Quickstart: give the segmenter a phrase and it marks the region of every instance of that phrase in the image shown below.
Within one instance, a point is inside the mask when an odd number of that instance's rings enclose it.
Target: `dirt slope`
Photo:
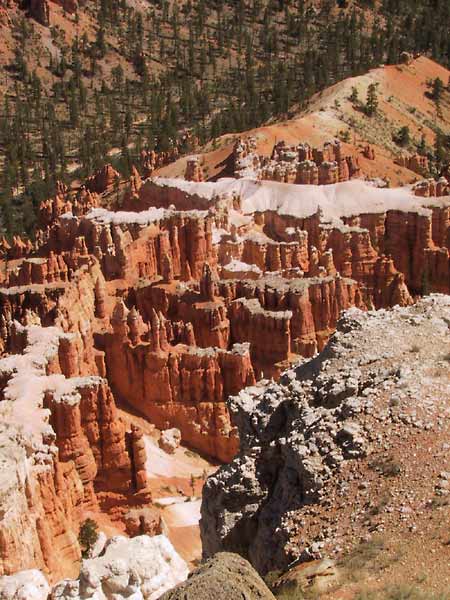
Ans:
[[[394,143],[392,136],[403,126],[409,126],[412,142],[418,143],[424,134],[428,147],[432,148],[435,137],[434,129],[438,126],[446,135],[450,134],[450,98],[447,91],[444,95],[438,115],[436,104],[428,95],[430,82],[439,77],[446,85],[450,76],[450,71],[422,55],[410,64],[384,66],[373,70],[364,75],[347,79],[314,96],[307,110],[286,121],[273,123],[239,134],[244,137],[253,136],[257,138],[257,152],[269,156],[276,141],[284,140],[289,144],[304,142],[317,146],[346,132],[349,143],[343,143],[345,151],[358,152],[363,172],[368,177],[387,177],[393,185],[405,184],[420,179],[419,175],[394,163],[394,159],[401,154],[415,152],[414,144],[404,150]],[[229,155],[237,135],[226,135],[205,146],[202,160],[207,177],[213,177],[224,173],[224,162]],[[357,90],[360,101],[365,102],[368,87],[372,83],[378,84],[379,115],[371,118],[367,117],[360,108],[348,100],[354,86]],[[183,176],[186,163],[185,157],[161,169],[158,174],[168,176]],[[375,147],[376,161],[371,161],[364,157],[361,152],[368,142]]]

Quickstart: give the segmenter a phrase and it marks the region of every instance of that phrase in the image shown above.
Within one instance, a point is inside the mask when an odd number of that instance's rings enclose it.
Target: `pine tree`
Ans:
[[[442,80],[438,77],[437,78],[433,80],[432,87],[432,91],[431,95],[434,101],[438,104],[442,98],[442,94],[444,90],[444,84]]]
[[[434,154],[435,160],[439,170],[446,160],[447,154],[445,149],[444,138],[442,132],[438,131],[436,134],[435,139]]]
[[[92,519],[88,518],[82,524],[79,531],[78,540],[82,550],[82,554],[83,558],[87,558],[91,550],[97,541],[98,537],[98,526],[96,522]]]
[[[417,146],[417,150],[420,155],[425,156],[426,154],[427,147],[426,146],[426,141],[425,136],[426,135],[422,134],[421,139],[418,145]]]
[[[97,49],[99,59],[100,58],[104,58],[106,51],[105,31],[103,27],[104,26],[100,26],[97,32],[96,40],[95,44]]]
[[[353,103],[357,103],[358,101],[359,96],[358,95],[358,89],[354,86],[353,85],[351,95],[349,96],[349,100]]]
[[[393,137],[395,143],[402,147],[407,146],[409,145],[411,140],[410,135],[410,131],[408,126],[402,126],[398,131]]]
[[[76,128],[78,124],[79,120],[79,105],[77,95],[74,93],[72,93],[69,103],[69,107],[70,121],[72,128]]]
[[[374,116],[377,112],[378,108],[377,84],[371,83],[368,88],[366,101],[365,110],[366,115],[370,117]]]
[[[130,136],[133,123],[133,119],[132,114],[130,109],[128,108],[125,114],[124,123],[124,129],[126,133],[127,138]]]

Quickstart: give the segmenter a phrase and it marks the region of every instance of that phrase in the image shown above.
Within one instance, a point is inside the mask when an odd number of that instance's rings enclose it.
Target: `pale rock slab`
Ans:
[[[66,580],[58,584],[53,590],[50,600],[157,600],[162,594],[187,578],[188,570],[186,563],[176,552],[168,539],[162,535],[151,537],[144,535],[130,539],[120,536],[113,537],[106,543],[104,555],[83,561],[78,580]]]
[[[18,572],[13,575],[0,577],[0,600],[46,600],[50,591],[50,587],[44,575],[39,570],[33,569]]]

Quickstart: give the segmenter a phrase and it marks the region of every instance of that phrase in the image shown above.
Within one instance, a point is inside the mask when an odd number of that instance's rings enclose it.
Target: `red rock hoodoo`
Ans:
[[[205,182],[198,161],[189,161],[185,179],[143,178],[134,169],[130,181],[122,183],[108,166],[74,192],[59,185],[56,196],[41,203],[40,228],[34,245],[19,238],[1,241],[0,333],[1,337],[0,383],[5,442],[2,452],[11,476],[1,525],[0,562],[2,574],[36,566],[56,576],[64,575],[64,563],[79,559],[77,531],[83,511],[99,507],[99,493],[130,495],[138,513],[151,498],[147,476],[147,446],[143,432],[120,421],[115,400],[124,402],[158,429],[179,429],[182,443],[223,462],[231,460],[239,448],[238,435],[227,408],[227,398],[262,378],[275,377],[301,357],[309,357],[325,346],[342,311],[354,306],[367,309],[410,305],[417,296],[432,290],[450,294],[450,203],[447,180],[420,183],[413,189],[383,189],[354,178],[360,173],[357,158],[343,155],[340,143],[326,144],[320,151],[303,144],[293,149],[277,143],[271,159],[262,164],[250,139],[235,145],[236,178]],[[147,526],[144,517],[132,517],[131,530],[158,530],[157,519],[149,516]],[[150,171],[163,158],[147,154],[143,159]],[[121,200],[124,210],[111,211],[102,206]]]

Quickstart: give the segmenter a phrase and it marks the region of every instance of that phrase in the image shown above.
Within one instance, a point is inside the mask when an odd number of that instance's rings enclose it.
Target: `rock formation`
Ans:
[[[35,19],[39,23],[45,26],[49,26],[50,22],[50,8],[48,0],[29,0],[29,4],[28,8],[30,16]]]
[[[207,183],[194,168],[188,180],[141,177],[135,169],[128,182],[119,182],[123,195],[123,211],[103,207],[117,204],[116,174],[107,166],[75,191],[58,184],[56,194],[42,203],[35,244],[18,237],[0,240],[0,367],[2,459],[5,463],[2,502],[5,517],[0,524],[0,575],[40,567],[53,581],[81,558],[76,534],[84,511],[99,511],[117,501],[114,515],[130,533],[154,534],[164,530],[163,524],[148,512],[152,497],[146,426],[126,426],[119,417],[115,397],[162,431],[161,446],[171,452],[180,443],[230,465],[210,481],[204,507],[204,540],[207,553],[248,540],[248,555],[261,571],[267,569],[269,558],[259,556],[252,543],[272,548],[274,563],[285,565],[284,524],[277,533],[270,514],[260,528],[254,513],[265,502],[271,507],[268,485],[276,485],[271,467],[282,472],[292,468],[304,487],[281,489],[280,511],[290,506],[291,490],[299,501],[316,502],[321,484],[348,457],[360,455],[365,447],[365,437],[345,415],[353,407],[323,406],[319,390],[311,401],[309,385],[322,389],[320,379],[305,376],[301,388],[283,372],[328,347],[342,311],[409,307],[418,296],[431,292],[450,293],[450,207],[447,181],[427,182],[412,189],[385,189],[356,179],[359,162],[335,142],[317,150],[304,144],[293,149],[279,142],[269,162],[261,161],[251,140],[237,144],[235,163],[250,169],[236,177]],[[259,428],[239,416],[250,406],[258,416],[259,402],[276,403],[274,399],[290,393],[301,399],[293,414],[303,433],[291,450],[291,420],[287,419],[270,449],[265,447],[270,434],[264,430],[257,450],[271,466],[266,472],[250,451],[249,430]],[[232,504],[240,476],[256,482],[238,520],[234,509],[215,507],[215,495]],[[310,417],[310,409],[330,425],[328,451],[323,450]],[[267,428],[274,428],[291,409],[283,400]],[[144,151],[149,170],[166,158]],[[339,396],[346,380],[322,384]],[[263,392],[266,378],[280,379],[280,383]]]
[[[272,585],[272,589],[277,595],[282,597],[285,593],[302,596],[305,594],[322,594],[328,591],[332,594],[333,588],[337,588],[342,579],[340,571],[335,562],[329,559],[314,560],[303,563],[296,564],[285,573],[280,576]]]
[[[425,431],[423,442],[427,448],[427,431],[446,432],[440,415],[449,400],[448,390],[443,392],[441,375],[436,372],[436,365],[445,358],[450,318],[450,299],[436,294],[409,308],[396,307],[392,311],[366,312],[351,308],[340,320],[336,332],[319,356],[283,374],[279,383],[267,383],[241,392],[238,396],[229,399],[229,408],[239,431],[241,450],[239,455],[207,480],[203,495],[201,529],[204,555],[208,557],[219,551],[240,551],[261,573],[286,568],[293,559],[307,560],[318,557],[335,546],[338,520],[347,518],[344,504],[332,520],[328,514],[331,500],[346,494],[350,481],[363,468],[358,466],[386,449],[395,438],[403,439],[416,429]],[[345,504],[355,510],[350,497],[345,495]],[[420,382],[426,381],[426,393]],[[348,461],[356,468],[351,470]]]
[[[132,424],[131,431],[128,435],[129,438],[130,456],[132,467],[132,477],[133,475],[132,485],[135,491],[147,501],[151,501],[151,494],[148,489],[148,481],[146,464],[147,462],[147,454],[143,431],[136,426]]]
[[[151,536],[141,535],[130,539],[119,536],[111,538],[105,545],[101,556],[83,560],[78,580],[65,579],[51,589],[43,574],[37,570],[22,571],[10,576],[0,577],[0,597],[5,600],[86,600],[94,598],[101,598],[105,600],[132,598],[136,600],[157,600],[166,591],[186,579],[188,572],[187,565],[175,551],[168,539],[163,535]],[[255,572],[253,578],[256,582],[257,576]],[[249,573],[252,570],[248,564]]]
[[[181,137],[177,137],[176,141],[172,141],[171,148],[167,151],[156,152],[155,150],[142,150],[140,157],[140,161],[141,169],[145,177],[150,177],[155,170],[175,161],[179,157],[183,147],[191,147],[195,149],[198,145],[198,140],[190,131],[186,131]]]
[[[274,147],[270,158],[259,156],[256,152],[256,140],[251,137],[245,140],[239,139],[234,146],[232,160],[234,167],[234,176],[239,178],[244,177],[252,177],[263,180],[271,180],[279,182],[313,185],[327,185],[347,181],[351,178],[360,176],[361,172],[358,157],[351,155],[344,155],[339,140],[325,143],[322,149],[313,148],[307,144],[300,143],[296,146],[287,146],[284,141],[278,142]]]
[[[164,451],[168,453],[173,454],[180,444],[181,440],[181,431],[175,428],[162,431],[159,440],[159,445]]]
[[[206,562],[190,574],[189,579],[163,595],[160,600],[207,600],[218,596],[224,600],[234,600],[240,596],[249,600],[274,600],[274,597],[263,581],[247,561],[237,554],[225,553],[219,553],[214,557]]]
[[[146,507],[142,508],[136,508],[132,509],[125,514],[125,519],[126,532],[130,537],[134,537],[142,535],[148,535],[152,537],[156,535],[168,535],[167,527],[159,511],[152,507]]]
[[[129,539],[119,536],[112,538],[106,545],[104,554],[98,558],[83,560],[78,580],[65,580],[52,589],[51,600],[85,600],[95,597],[111,600],[118,598],[128,598],[156,600],[167,590],[185,580],[188,574],[187,565],[175,551],[168,539],[162,535],[151,537],[144,535]]]
[[[187,159],[187,163],[184,178],[189,181],[199,182],[204,181],[204,176],[202,168],[198,157],[191,157]]]
[[[417,173],[423,175],[429,171],[429,164],[428,157],[420,155],[416,153],[412,155],[403,155],[398,157],[394,162],[399,165]]]
[[[106,381],[98,376],[80,376],[84,367],[77,357],[78,347],[76,334],[65,334],[54,327],[22,326],[16,322],[11,326],[9,344],[12,354],[0,360],[2,428],[2,459],[5,466],[4,496],[2,502],[3,519],[0,524],[2,543],[0,547],[2,573],[9,574],[21,569],[38,567],[56,576],[63,571],[65,561],[75,562],[80,555],[77,537],[79,507],[95,507],[97,501],[93,484],[105,479],[110,490],[129,489],[134,476],[131,461],[126,449],[124,424],[117,417],[115,403]]]
[[[37,570],[28,570],[18,572],[13,575],[0,577],[0,597],[4,600],[47,600],[50,592],[50,586],[42,573]]]
[[[437,182],[433,179],[426,179],[422,180],[417,183],[413,187],[415,195],[421,197],[435,197],[448,196],[450,193],[450,186],[449,182],[446,177],[441,177]]]
[[[210,348],[204,349],[178,344],[174,347],[168,342],[165,321],[154,312],[151,323],[151,341],[141,341],[134,344],[130,343],[125,317],[120,320],[115,310],[113,325],[115,331],[105,339],[106,363],[109,380],[119,398],[125,399],[159,428],[176,427],[181,431],[182,441],[208,454],[226,462],[237,452],[238,442],[234,429],[230,425],[224,402],[227,396],[254,382],[254,376],[247,345],[236,345],[229,351]]]
[[[101,194],[114,185],[116,181],[120,179],[120,175],[112,166],[108,164],[101,169],[89,178],[86,183],[86,187],[92,192],[95,192]]]
[[[51,23],[51,3],[47,0],[26,0],[22,3],[18,2],[19,4],[28,10],[29,15],[39,23],[44,26],[48,27]],[[78,8],[78,0],[51,0],[52,3],[60,5],[65,11],[71,14],[75,13]]]
[[[238,446],[224,406],[227,396],[252,383],[254,376],[276,376],[300,356],[311,356],[327,342],[341,311],[352,306],[377,308],[411,304],[413,295],[425,290],[449,292],[448,244],[449,210],[446,198],[420,198],[405,190],[386,190],[356,181],[325,186],[314,191],[301,185],[239,179],[213,183],[179,181],[156,178],[134,185],[133,212],[113,212],[100,208],[65,215],[64,187],[55,209],[47,212],[37,255],[6,264],[5,284],[10,287],[0,297],[5,313],[12,318],[25,318],[22,306],[28,305],[45,324],[61,323],[67,331],[82,331],[82,318],[72,324],[76,298],[90,305],[82,317],[103,331],[96,338],[101,352],[92,352],[93,331],[84,339],[84,349],[100,375],[108,375],[114,391],[162,428],[179,427],[183,441],[227,461]],[[342,149],[336,142],[319,151],[302,144],[296,151],[301,159],[317,161],[321,165],[342,159]],[[108,282],[126,281],[129,289],[112,314],[115,300],[108,295]],[[281,143],[274,149],[274,156],[290,157],[291,150]],[[355,198],[362,194],[367,198],[365,213]],[[244,158],[251,153],[251,143],[240,151]]]
[[[100,203],[100,197],[98,193],[92,192],[83,185],[79,190],[73,193],[62,187],[53,198],[42,201],[39,207],[39,224],[44,230],[48,227],[60,216],[67,213],[71,213],[77,216],[88,213],[92,209],[98,207]]]

